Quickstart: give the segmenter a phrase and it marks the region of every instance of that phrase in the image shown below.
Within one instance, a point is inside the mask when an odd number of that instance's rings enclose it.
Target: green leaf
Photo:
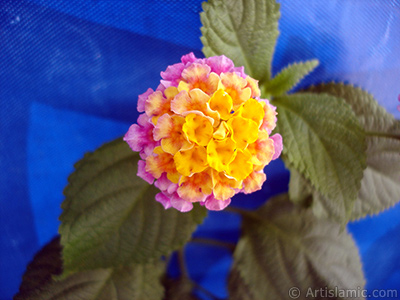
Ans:
[[[361,187],[351,215],[349,220],[356,220],[365,216],[378,213],[398,203],[400,198],[400,141],[392,138],[378,137],[367,137],[367,167],[364,171],[364,176],[361,182]],[[314,189],[312,193],[313,197],[312,204],[312,208],[316,216],[321,217],[328,217],[331,215],[339,215],[340,211],[329,198],[323,196]],[[312,187],[308,182],[308,188]]]
[[[117,269],[99,269],[75,273],[60,281],[54,282],[36,294],[32,295],[24,300],[55,300],[74,299],[97,300],[127,300],[134,299],[153,300],[162,299],[164,291],[159,279],[163,269],[152,265],[136,265],[132,267],[124,267]]]
[[[53,275],[59,275],[62,269],[61,248],[59,238],[57,238],[43,248],[35,257],[28,267],[23,279],[19,293],[15,296],[14,300],[55,300],[74,299],[97,300],[121,300],[136,299],[151,300],[162,299],[164,291],[160,279],[165,267],[164,263],[160,261],[150,264],[125,266],[114,269],[99,269],[75,273],[59,281],[53,279]]]
[[[165,293],[164,300],[198,300],[198,299],[193,293],[193,285],[190,279],[183,277],[175,279],[167,276],[164,276],[163,280],[163,284],[165,288]]]
[[[26,271],[23,276],[21,285],[18,294],[14,296],[14,300],[19,300],[28,299],[31,295],[39,293],[43,289],[52,282],[52,276],[60,275],[62,272],[62,266],[60,238],[55,238],[38,252],[28,266]]]
[[[294,63],[290,65],[285,68],[270,81],[266,82],[262,88],[265,95],[278,96],[285,94],[297,85],[301,80],[318,66],[319,61],[315,59],[310,61]]]
[[[370,214],[376,214],[394,205],[400,201],[400,139],[372,136],[367,136],[367,165],[361,185],[361,189],[352,214],[352,219],[357,219]]]
[[[343,224],[347,222],[353,209],[354,201],[356,200],[365,166],[365,139],[364,132],[350,107],[343,99],[324,94],[298,93],[296,94],[277,97],[272,103],[277,106],[278,117],[277,130],[283,137],[283,152],[289,163],[311,182],[312,186],[324,196],[332,200],[332,206],[340,212],[334,214],[329,212],[331,217]]]
[[[342,97],[352,108],[366,132],[367,152],[367,167],[364,172],[364,176],[361,183],[361,188],[351,216],[352,220],[360,218],[370,214],[375,214],[394,205],[400,201],[400,138],[399,121],[397,120],[382,107],[378,103],[369,93],[353,86],[340,83],[330,83],[316,86],[309,89],[311,91],[321,93],[327,93],[336,96]]]
[[[306,208],[310,206],[315,216],[319,218],[327,218],[335,220],[340,222],[345,225],[344,219],[342,222],[343,216],[342,206],[337,206],[334,201],[332,201],[328,198],[319,193],[306,178],[293,167],[289,167],[290,171],[290,175],[289,190],[288,194],[291,201],[296,204]]]
[[[228,282],[229,300],[244,300],[242,299],[251,300],[257,300],[254,296],[253,292],[246,283],[244,279],[241,276],[239,271],[235,265],[231,268],[228,279]]]
[[[271,63],[277,38],[279,34],[278,27],[278,21],[280,16],[279,5],[275,0],[210,0],[203,3],[203,11],[200,15],[203,26],[201,29],[202,35],[201,40],[203,44],[203,53],[207,56],[224,55],[233,60],[236,66],[244,66],[247,74],[258,80],[262,83],[269,80],[271,76]]]
[[[400,120],[397,120],[397,118],[391,126],[390,125],[389,131],[388,129],[389,134],[394,135],[398,138],[398,137],[400,134]]]
[[[360,123],[364,128],[366,132],[385,132],[396,123],[396,119],[381,106],[378,103],[371,94],[359,88],[349,85],[341,83],[333,83],[322,84],[308,88],[306,92],[325,93],[342,98],[351,106]]]
[[[285,194],[272,199],[254,213],[244,217],[242,235],[235,250],[233,270],[237,270],[250,291],[254,292],[254,299],[290,299],[290,289],[298,288],[300,292],[299,299],[322,299],[329,298],[314,294],[316,290],[323,289],[329,290],[335,287],[339,290],[362,289],[365,283],[360,260],[356,245],[350,235],[335,222],[327,219],[317,219],[309,209],[300,209],[288,201],[288,195]],[[360,297],[333,297],[329,299],[364,299]]]
[[[66,274],[71,272],[99,268],[105,268],[136,263],[148,262],[181,247],[190,237],[197,225],[202,221],[206,214],[206,210],[198,206],[188,213],[181,213],[174,209],[166,210],[154,198],[158,191],[154,186],[148,184],[137,176],[137,164],[139,157],[137,153],[132,152],[128,146],[121,138],[101,147],[93,153],[86,155],[81,161],[76,164],[76,171],[69,177],[69,184],[65,190],[66,199],[62,205],[63,212],[60,218],[62,223],[59,230],[63,247],[64,270]]]
[[[306,180],[302,174],[297,171],[293,166],[286,167],[290,170],[289,192],[288,192],[290,200],[294,203],[299,205],[303,207],[307,207],[311,205],[313,189],[308,180]],[[284,156],[281,157],[284,158]]]

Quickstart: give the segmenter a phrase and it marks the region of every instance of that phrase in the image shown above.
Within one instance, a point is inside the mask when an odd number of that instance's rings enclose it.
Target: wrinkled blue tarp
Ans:
[[[182,55],[192,51],[201,57],[200,22],[201,0],[152,1],[104,0],[2,0],[0,4],[0,208],[0,299],[11,299],[18,289],[23,271],[35,253],[57,233],[60,204],[63,199],[62,191],[73,168],[73,163],[105,142],[123,135],[137,117],[136,106],[137,96],[151,87],[156,89],[159,79],[159,73],[169,65],[178,62]],[[303,82],[303,86],[324,81],[343,81],[357,84],[372,93],[385,108],[399,118],[400,114],[396,109],[397,96],[400,92],[400,2],[396,0],[281,0],[280,35],[274,59],[275,72],[289,63],[299,60],[318,58],[321,64],[316,71]],[[360,250],[369,289],[400,289],[400,205],[377,216],[348,225]],[[193,245],[188,248],[189,269],[194,279],[220,297],[226,297],[223,279],[231,262],[228,251]],[[196,235],[200,237],[216,237],[228,241],[236,241],[240,219],[236,216],[228,213],[211,214]],[[268,180],[263,189],[250,200],[240,197],[234,201],[235,205],[255,207],[267,197],[287,189],[288,175],[281,161],[277,161],[268,168]]]

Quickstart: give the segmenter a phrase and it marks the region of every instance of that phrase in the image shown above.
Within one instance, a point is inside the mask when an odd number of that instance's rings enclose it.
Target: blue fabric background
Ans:
[[[201,0],[150,1],[58,0],[1,0],[0,8],[0,170],[0,299],[10,299],[17,292],[23,272],[35,253],[57,233],[60,204],[63,199],[62,191],[75,162],[87,151],[92,151],[105,142],[123,135],[137,117],[136,106],[137,96],[149,87],[156,88],[160,79],[159,73],[169,65],[178,62],[182,55],[192,51],[201,57],[200,22]],[[303,82],[302,86],[330,80],[351,82],[371,92],[381,104],[398,118],[397,97],[400,92],[400,2],[396,0],[281,0],[280,34],[273,64],[275,72],[291,62],[318,57],[322,65]],[[400,294],[400,205],[383,213],[348,225],[360,250],[369,289],[398,289]],[[220,297],[226,297],[224,278],[231,262],[229,251],[191,244],[187,250],[188,265],[192,278]],[[280,160],[267,167],[268,179],[262,191],[256,193],[253,198],[239,196],[233,201],[236,206],[255,207],[268,197],[286,189],[289,176]],[[237,240],[240,220],[237,216],[224,212],[211,214],[195,235],[199,237],[213,237],[232,242]]]

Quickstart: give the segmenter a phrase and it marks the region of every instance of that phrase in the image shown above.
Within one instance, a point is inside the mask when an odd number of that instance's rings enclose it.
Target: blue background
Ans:
[[[10,299],[17,292],[23,272],[35,253],[57,233],[60,204],[63,199],[62,191],[75,162],[87,151],[92,151],[105,142],[123,135],[137,117],[136,106],[137,96],[151,87],[156,88],[160,79],[159,73],[169,65],[178,62],[181,56],[191,51],[201,57],[200,26],[199,13],[201,9],[201,0],[149,1],[57,0],[2,0],[0,4],[0,277],[0,299]],[[290,62],[318,57],[322,65],[303,82],[302,86],[323,81],[340,81],[351,82],[371,92],[385,108],[399,118],[397,96],[400,92],[400,2],[396,0],[281,0],[280,36],[278,40],[273,67],[275,73]],[[400,289],[400,204],[383,213],[348,225],[360,250],[369,289]],[[188,266],[192,277],[219,297],[226,297],[224,277],[231,263],[229,251],[192,244],[187,249]],[[199,237],[216,237],[229,242],[235,242],[238,236],[239,218],[231,213],[211,214],[195,235]],[[289,177],[281,161],[275,161],[268,169],[268,179],[262,191],[256,193],[251,200],[241,196],[234,200],[234,205],[254,207],[269,196],[285,190]]]

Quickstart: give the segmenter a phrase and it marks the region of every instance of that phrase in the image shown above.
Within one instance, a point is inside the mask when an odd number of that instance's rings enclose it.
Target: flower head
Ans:
[[[266,176],[263,172],[264,167],[280,155],[282,148],[282,140],[280,134],[270,135],[276,124],[276,109],[266,100],[260,99],[260,92],[258,82],[245,74],[242,68],[234,67],[233,61],[224,56],[218,56],[205,59],[198,59],[191,53],[182,57],[181,63],[170,66],[161,74],[162,80],[156,91],[150,89],[138,98],[138,111],[144,113],[139,116],[137,124],[131,126],[124,139],[134,151],[139,151],[142,159],[138,165],[138,176],[150,183],[154,183],[161,191],[155,198],[167,208],[173,207],[183,212],[191,210],[195,201],[211,210],[222,210],[230,203],[230,199],[238,192],[251,193],[261,188]]]
[[[400,104],[397,106],[397,108],[400,112]],[[400,102],[400,93],[398,96],[398,101]]]

